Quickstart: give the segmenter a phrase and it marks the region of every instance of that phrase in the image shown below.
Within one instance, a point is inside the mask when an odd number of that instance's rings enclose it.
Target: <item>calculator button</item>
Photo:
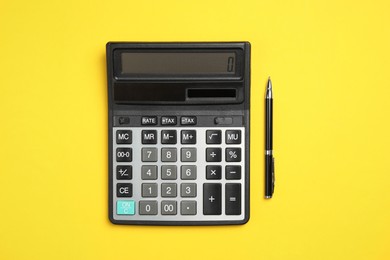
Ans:
[[[140,201],[139,204],[139,214],[142,215],[157,215],[157,211],[158,204],[157,206],[157,201]]]
[[[226,144],[241,144],[241,131],[239,130],[226,130],[225,136],[226,134],[226,141],[225,139]]]
[[[118,165],[116,168],[116,176],[118,180],[124,180],[128,179],[128,180],[132,179],[132,166],[128,166]]]
[[[128,117],[119,117],[118,121],[120,125],[125,125],[130,123],[130,118]]]
[[[196,131],[194,130],[182,130],[181,133],[181,143],[184,144],[196,144]]]
[[[142,117],[141,122],[142,125],[156,125],[157,123],[157,117],[155,116],[150,116],[146,117]]]
[[[162,130],[161,133],[161,143],[164,144],[176,144],[177,142],[177,134],[176,130]]]
[[[141,179],[144,180],[156,180],[157,178],[157,166],[151,165],[143,165],[141,168]]]
[[[206,167],[206,179],[221,179],[222,173],[222,167],[219,165],[209,165],[207,166]]]
[[[143,130],[142,133],[142,144],[157,144],[157,131],[155,130]]]
[[[241,213],[241,184],[237,183],[229,183],[225,185],[225,211],[226,215],[240,215]]]
[[[181,151],[181,161],[184,162],[196,162],[196,148],[182,148]]]
[[[181,166],[181,179],[184,180],[195,180],[197,175],[196,170],[196,165],[185,165]]]
[[[221,154],[221,148],[206,148],[206,161],[209,162],[221,162],[222,159]]]
[[[132,131],[130,130],[117,130],[116,133],[116,140],[117,144],[131,144],[132,142]]]
[[[241,166],[226,166],[225,169],[225,178],[228,180],[237,180],[241,179]]]
[[[142,148],[142,161],[145,162],[157,162],[157,148]]]
[[[164,180],[176,180],[177,178],[177,166],[175,165],[165,165],[161,166],[161,179]]]
[[[117,197],[132,197],[132,184],[130,183],[118,183],[117,186]]]
[[[196,201],[181,201],[181,215],[196,215],[197,211],[197,205]]]
[[[116,161],[119,162],[131,162],[132,160],[132,148],[117,148],[116,151]]]
[[[177,152],[176,148],[162,148],[161,151],[161,161],[164,162],[176,162],[177,160]]]
[[[182,183],[181,186],[181,197],[196,197],[197,192],[196,189],[196,184],[194,183]]]
[[[229,117],[216,117],[214,121],[216,123],[214,124],[221,125],[231,125],[233,122],[233,118]]]
[[[161,186],[161,197],[177,197],[177,184],[175,183],[162,183]]]
[[[158,188],[156,183],[145,183],[143,184],[142,185],[142,197],[157,197],[158,193]]]
[[[176,125],[177,123],[177,117],[175,116],[164,116],[166,117],[161,117],[161,124],[164,125]]]
[[[181,118],[181,125],[196,125],[197,121],[197,118],[194,116],[184,116],[182,117]]]
[[[203,214],[206,215],[221,215],[222,211],[221,198],[221,184],[219,183],[204,183],[203,186]]]
[[[177,213],[177,202],[175,201],[162,201],[161,204],[161,214],[164,215],[176,215]]]
[[[221,130],[207,130],[206,133],[206,143],[209,144],[221,144],[222,140],[221,134]]]
[[[241,148],[226,148],[226,162],[240,162],[241,160]]]
[[[117,215],[134,215],[135,213],[135,201],[131,200],[118,200],[117,203]]]

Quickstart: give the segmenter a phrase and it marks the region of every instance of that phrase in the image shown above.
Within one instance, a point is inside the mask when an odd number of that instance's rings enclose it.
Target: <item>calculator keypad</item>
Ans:
[[[196,117],[183,117],[167,116],[165,117],[142,117],[142,127],[113,127],[113,160],[114,174],[113,183],[115,193],[113,197],[114,213],[114,218],[120,220],[178,221],[242,220],[244,216],[245,195],[245,143],[242,139],[245,127],[193,127],[196,122]],[[159,122],[163,127],[156,126]]]

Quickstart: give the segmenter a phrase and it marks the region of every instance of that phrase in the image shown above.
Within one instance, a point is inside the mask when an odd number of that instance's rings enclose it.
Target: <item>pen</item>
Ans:
[[[273,143],[273,103],[272,84],[269,76],[268,80],[265,99],[265,158],[265,199],[271,199],[274,191],[274,184],[275,180],[274,171]]]

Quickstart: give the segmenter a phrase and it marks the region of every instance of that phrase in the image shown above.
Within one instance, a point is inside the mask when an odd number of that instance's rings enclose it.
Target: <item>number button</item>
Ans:
[[[177,131],[175,130],[162,130],[161,133],[161,143],[164,144],[176,144],[177,142]]]
[[[206,151],[206,161],[209,162],[221,162],[222,158],[221,157],[221,148],[207,148]]]
[[[132,166],[128,166],[118,165],[116,168],[116,175],[118,180],[124,180],[128,179],[128,180],[132,179]]]
[[[142,144],[157,144],[157,131],[155,130],[143,130],[142,133]]]
[[[162,201],[161,204],[161,214],[164,215],[176,215],[177,213],[177,202],[175,201]]]
[[[184,162],[196,162],[196,148],[182,148],[181,151],[181,161]]]
[[[181,166],[181,179],[184,180],[195,180],[196,178],[196,166],[194,165],[185,165]]]
[[[181,215],[196,215],[197,213],[197,205],[196,201],[181,201]]]
[[[146,183],[142,184],[142,197],[157,197],[158,192],[157,191],[157,184],[153,183]]]
[[[139,204],[139,214],[142,215],[157,215],[157,201],[140,201]]]
[[[221,179],[222,177],[222,169],[220,165],[208,165],[210,166],[206,166],[206,179]]]
[[[162,148],[161,151],[161,161],[164,162],[176,162],[177,160],[177,152],[176,148]]]
[[[141,179],[144,180],[156,180],[157,178],[157,166],[147,165],[145,165],[141,167]]]
[[[116,133],[116,140],[117,144],[131,144],[132,142],[132,131],[130,130],[117,130]]]
[[[175,165],[165,165],[161,166],[161,179],[164,180],[176,180],[177,178],[177,166]]]
[[[118,183],[117,186],[117,197],[132,197],[132,184],[130,183]]]
[[[164,183],[162,184],[161,185],[161,196],[164,197],[177,197],[177,187],[176,183]]]
[[[142,161],[145,162],[157,162],[157,148],[142,148]]]
[[[182,183],[181,186],[181,197],[196,197],[197,192],[196,189],[196,184],[194,183]]]
[[[226,148],[226,162],[240,162],[241,160],[241,148]]]
[[[132,160],[132,148],[117,148],[116,151],[116,161],[119,162],[131,162]]]
[[[222,140],[221,135],[221,130],[207,130],[206,133],[206,143],[209,144],[221,144]]]
[[[182,130],[181,133],[181,143],[184,144],[196,144],[196,131],[194,130]]]
[[[226,133],[226,144],[241,144],[241,131],[239,130],[227,130]]]

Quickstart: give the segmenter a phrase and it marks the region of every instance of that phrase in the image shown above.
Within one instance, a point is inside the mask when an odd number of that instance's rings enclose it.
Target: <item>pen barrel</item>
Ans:
[[[266,120],[265,125],[265,138],[266,136],[265,145],[265,150],[272,150],[273,148],[273,103],[273,99],[271,99],[267,98],[265,104],[265,116]]]
[[[273,171],[273,156],[271,155],[265,155],[265,196],[269,198],[270,197],[272,197],[274,188]]]

